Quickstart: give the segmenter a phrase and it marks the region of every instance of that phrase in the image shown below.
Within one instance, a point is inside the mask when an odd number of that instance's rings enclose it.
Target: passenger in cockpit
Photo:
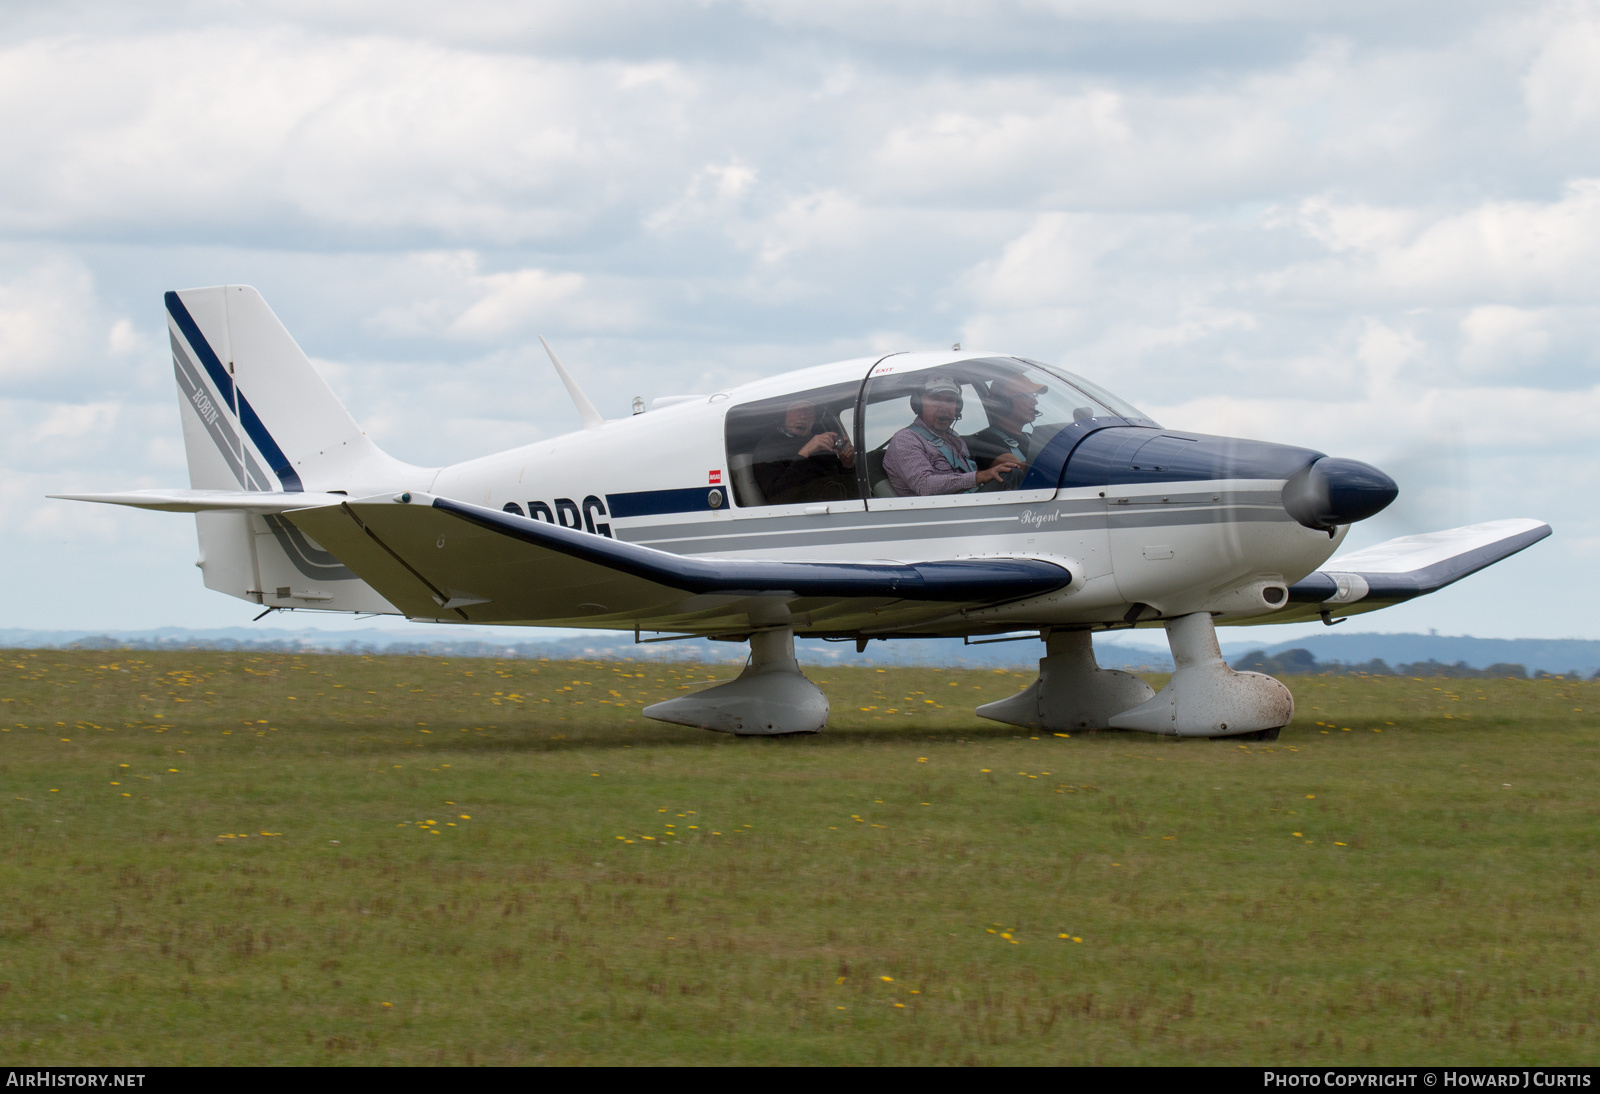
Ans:
[[[814,433],[817,426],[817,407],[809,401],[798,400],[786,406],[784,422],[760,440],[752,453],[753,472],[767,504],[781,504],[807,501],[840,500],[857,495],[854,471],[856,452],[842,430]]]
[[[898,431],[888,444],[882,464],[890,485],[898,496],[924,496],[976,492],[981,485],[998,481],[1008,472],[1023,465],[1021,460],[1007,452],[994,457],[989,466],[980,471],[964,440],[952,430],[964,407],[959,385],[948,376],[934,375],[925,382],[921,391],[911,396],[911,405],[916,417],[912,424]]]
[[[1009,490],[1019,488],[1026,473],[1025,465],[1031,458],[1032,434],[1027,430],[1039,415],[1038,398],[1049,390],[1047,386],[1033,381],[1021,374],[1002,376],[990,382],[982,397],[989,422],[986,428],[964,438],[979,469],[990,468],[1001,455],[1010,454],[1019,464],[1009,469],[997,481],[983,485],[984,490]]]

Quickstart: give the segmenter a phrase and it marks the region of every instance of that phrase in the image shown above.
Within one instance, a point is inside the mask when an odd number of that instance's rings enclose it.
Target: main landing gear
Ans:
[[[1125,672],[1100,668],[1095,660],[1089,631],[1051,633],[1046,640],[1047,656],[1039,660],[1039,678],[1025,690],[1009,698],[979,706],[976,711],[979,716],[1017,726],[1054,732],[1106,728],[1117,714],[1135,708],[1156,694],[1144,680]]]
[[[978,715],[1010,724],[1056,732],[1078,729],[1116,728],[1187,737],[1237,737],[1270,741],[1291,720],[1294,708],[1292,695],[1281,682],[1260,673],[1234,671],[1222,659],[1210,614],[1198,613],[1170,620],[1165,626],[1176,670],[1159,694],[1130,674],[1101,669],[1094,661],[1090,637],[1086,631],[1050,635],[1037,682],[1014,697],[977,708]]]
[[[653,719],[739,735],[771,736],[818,732],[825,726],[829,713],[829,701],[819,688],[801,674],[795,655],[792,629],[784,627],[756,632],[750,636],[751,660],[737,679],[690,695],[664,701],[645,708],[641,713]]]
[[[1089,632],[1051,633],[1036,681],[1020,694],[977,708],[979,716],[1009,724],[1053,732],[1114,728],[1177,736],[1273,740],[1293,716],[1293,698],[1286,687],[1268,675],[1235,671],[1223,663],[1210,614],[1199,613],[1170,620],[1165,627],[1176,668],[1168,684],[1158,693],[1136,676],[1096,665]],[[642,713],[653,719],[733,734],[771,736],[819,732],[829,716],[828,698],[799,671],[791,627],[773,627],[750,635],[751,660],[737,679],[699,692],[648,706]]]

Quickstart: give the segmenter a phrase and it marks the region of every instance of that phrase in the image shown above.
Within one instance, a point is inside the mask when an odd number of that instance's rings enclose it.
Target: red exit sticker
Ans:
[[[719,485],[721,482],[721,470],[711,470],[709,473],[709,485]]]

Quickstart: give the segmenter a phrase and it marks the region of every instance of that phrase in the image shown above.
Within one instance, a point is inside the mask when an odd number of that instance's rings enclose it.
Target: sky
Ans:
[[[626,415],[631,397],[703,392],[830,360],[958,343],[1062,364],[1121,394],[1167,427],[1293,443],[1375,463],[1400,482],[1400,500],[1353,530],[1348,545],[1507,516],[1548,520],[1554,537],[1448,591],[1347,623],[1346,628],[1517,637],[1600,637],[1596,437],[1600,427],[1600,9],[1596,3],[1213,0],[861,0],[480,2],[12,3],[0,9],[0,544],[12,581],[0,627],[111,628],[237,625],[256,610],[201,587],[190,518],[47,500],[48,493],[187,486],[161,292],[231,282],[257,286],[370,435],[395,456],[424,466],[454,462],[573,430],[579,423],[536,341],[547,336],[607,416]],[[1263,643],[1299,632],[1261,627]]]

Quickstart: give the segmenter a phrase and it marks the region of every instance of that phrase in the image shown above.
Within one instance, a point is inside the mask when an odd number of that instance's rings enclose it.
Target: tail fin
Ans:
[[[282,492],[336,492],[358,497],[390,490],[422,487],[431,481],[432,472],[393,460],[365,435],[257,291],[245,285],[168,291],[165,299],[192,489]],[[275,515],[235,511],[197,513],[201,566],[207,586],[262,605],[392,613],[394,609],[335,558]]]
[[[415,470],[385,455],[361,430],[257,291],[245,285],[171,291],[165,295],[176,378],[181,398],[191,412],[184,414],[185,437],[192,488],[266,491],[343,490],[357,496],[389,488]]]

